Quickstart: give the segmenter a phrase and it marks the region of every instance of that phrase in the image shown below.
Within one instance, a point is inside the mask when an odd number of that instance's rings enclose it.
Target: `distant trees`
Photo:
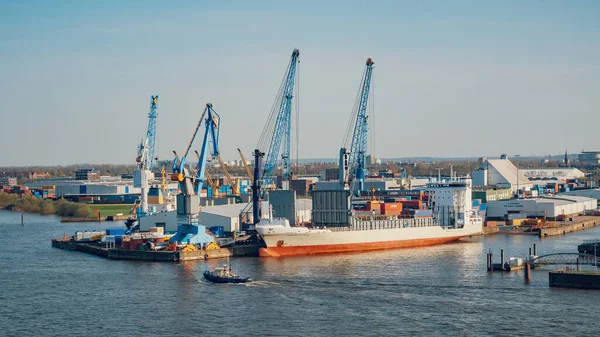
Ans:
[[[91,211],[90,207],[86,204],[75,203],[60,199],[56,201],[46,200],[39,199],[33,196],[24,196],[19,199],[17,195],[0,192],[0,209],[7,209],[15,211],[50,215],[54,214],[65,217],[90,217]]]

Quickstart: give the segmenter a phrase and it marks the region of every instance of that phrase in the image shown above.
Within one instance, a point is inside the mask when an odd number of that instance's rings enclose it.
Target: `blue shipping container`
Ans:
[[[106,231],[106,235],[124,235],[125,233],[125,229],[123,228],[107,228]]]

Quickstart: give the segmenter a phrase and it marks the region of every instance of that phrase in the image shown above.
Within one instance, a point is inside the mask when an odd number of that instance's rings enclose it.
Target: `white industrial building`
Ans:
[[[584,189],[566,192],[561,192],[556,196],[563,197],[577,196],[593,198],[597,200],[600,200],[600,189],[596,188],[597,189]]]
[[[487,202],[487,217],[491,219],[503,219],[512,214],[524,217],[545,217],[551,219],[555,219],[561,215],[569,216],[573,215],[582,214],[588,211],[597,209],[597,200],[592,198],[577,196],[556,196],[554,197],[544,197],[521,199],[516,199],[493,201]]]
[[[585,177],[585,173],[580,170],[576,168],[541,168],[539,169],[520,169],[519,171],[523,173],[529,180],[555,180],[564,182],[568,179],[577,179]]]
[[[472,175],[473,186],[493,186],[499,188],[509,188],[513,191],[522,190],[529,190],[533,185],[525,175],[508,159],[488,159],[482,158],[481,161],[480,167],[472,172],[471,177]]]

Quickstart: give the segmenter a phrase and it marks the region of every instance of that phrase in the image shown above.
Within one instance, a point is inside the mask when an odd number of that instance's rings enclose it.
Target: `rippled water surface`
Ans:
[[[533,271],[531,285],[524,284],[522,272],[486,274],[485,255],[490,247],[499,261],[499,249],[504,248],[507,256],[524,256],[533,243],[537,243],[538,255],[554,252],[573,252],[583,239],[600,237],[600,228],[543,240],[527,235],[514,236],[498,235],[474,239],[461,243],[422,248],[375,252],[284,258],[239,258],[231,260],[238,273],[259,281],[245,285],[214,285],[203,282],[202,271],[226,262],[215,260],[180,264],[112,261],[85,254],[51,248],[50,240],[76,231],[114,227],[115,223],[92,223],[62,224],[53,216],[25,215],[25,226],[21,226],[19,213],[0,211],[0,336],[161,336],[192,335],[257,336],[397,336],[401,335],[512,336],[597,336],[600,332],[600,291],[591,291],[548,288],[548,271]]]

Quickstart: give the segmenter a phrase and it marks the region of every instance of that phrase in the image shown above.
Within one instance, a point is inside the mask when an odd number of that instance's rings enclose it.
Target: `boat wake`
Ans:
[[[280,284],[275,282],[265,281],[254,281],[250,282],[242,284],[243,285],[250,287],[265,287],[280,286]]]

